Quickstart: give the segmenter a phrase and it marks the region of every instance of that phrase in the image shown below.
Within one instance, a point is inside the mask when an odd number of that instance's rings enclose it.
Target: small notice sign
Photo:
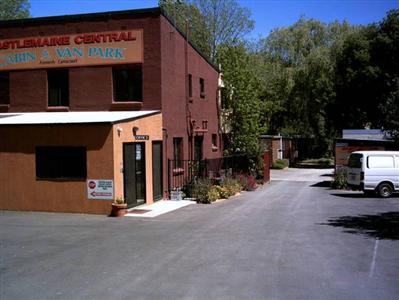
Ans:
[[[135,135],[135,140],[149,140],[149,136],[147,135]]]
[[[88,199],[98,199],[111,200],[114,198],[113,191],[113,180],[104,180],[94,179],[90,179],[88,180],[87,181],[87,185]]]

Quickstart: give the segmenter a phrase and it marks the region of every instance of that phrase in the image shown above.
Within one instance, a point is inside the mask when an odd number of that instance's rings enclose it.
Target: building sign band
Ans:
[[[73,35],[51,36],[26,38],[7,40],[0,40],[0,71],[8,70],[29,69],[59,67],[67,67],[93,65],[99,65],[125,63],[141,63],[143,60],[143,35],[142,30],[133,30],[131,31],[119,31],[95,33],[85,33]]]

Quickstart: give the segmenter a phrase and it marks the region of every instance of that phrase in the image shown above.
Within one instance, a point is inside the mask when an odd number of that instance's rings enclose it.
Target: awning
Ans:
[[[57,124],[75,124],[98,123],[109,123],[113,124],[142,118],[160,113],[160,111],[103,111],[99,112],[41,112],[19,113],[0,113],[0,125],[34,125]]]

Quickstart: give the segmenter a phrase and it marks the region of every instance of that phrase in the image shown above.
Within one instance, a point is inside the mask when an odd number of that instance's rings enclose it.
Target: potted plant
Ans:
[[[118,197],[117,197],[112,204],[111,216],[116,217],[121,217],[125,215],[127,211],[127,204],[122,196]]]

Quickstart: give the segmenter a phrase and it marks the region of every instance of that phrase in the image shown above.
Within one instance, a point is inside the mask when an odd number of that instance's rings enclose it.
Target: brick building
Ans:
[[[167,197],[168,180],[167,176],[168,160],[212,158],[222,157],[219,123],[218,86],[219,70],[190,43],[186,37],[159,8],[5,21],[0,22],[0,163],[8,167],[0,169],[1,209],[65,211],[105,213],[112,199],[89,199],[87,190],[90,179],[113,180],[113,197],[123,195],[131,206]],[[86,171],[75,179],[64,175],[38,176],[38,168],[48,167],[49,161],[42,162],[41,157],[62,155],[69,156],[79,145],[87,153],[80,155]],[[113,165],[104,172],[93,172],[105,164],[107,155],[99,155],[99,160],[88,158],[103,151],[104,146]],[[140,174],[134,167],[130,175],[125,173],[129,164],[136,164],[139,159],[145,160],[146,175]],[[19,176],[15,168],[23,168],[24,164],[31,165],[23,180],[14,180]],[[29,199],[31,191],[35,193],[34,201],[44,205],[34,205]],[[64,203],[54,200],[60,194],[64,194]],[[90,142],[86,143],[83,132],[90,136]],[[95,126],[100,126],[99,135],[97,140]],[[110,118],[102,112],[117,113]],[[115,147],[118,138],[123,139],[122,144]],[[153,178],[158,173],[162,174],[161,180]],[[101,118],[95,119],[96,112],[101,112]],[[17,142],[25,139],[29,134],[29,142]],[[70,194],[71,184],[77,192]],[[126,182],[130,180],[135,187],[131,188]],[[161,158],[154,157],[155,153],[162,153]],[[39,119],[36,113],[44,113]],[[115,145],[105,147],[108,142]],[[136,155],[126,155],[130,151]],[[19,182],[16,190],[14,182]]]

